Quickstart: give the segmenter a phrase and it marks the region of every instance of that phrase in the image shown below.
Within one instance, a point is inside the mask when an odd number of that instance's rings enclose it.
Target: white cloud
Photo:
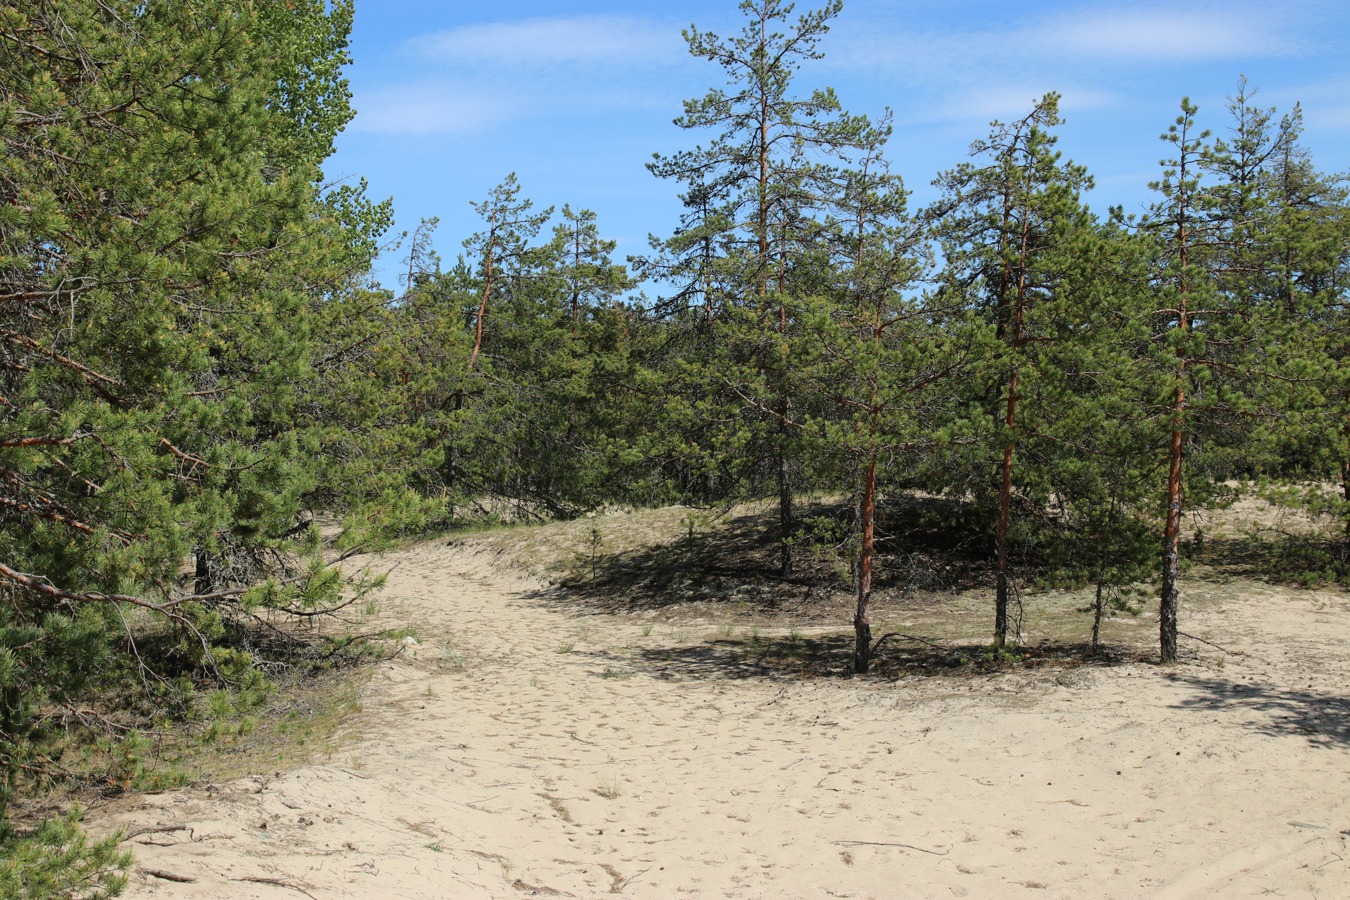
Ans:
[[[535,68],[565,64],[602,65],[642,64],[647,65],[677,62],[687,55],[679,30],[651,20],[623,16],[594,15],[524,19],[517,21],[476,24],[433,33],[412,39],[406,44],[409,49],[423,59],[452,66],[484,63]]]
[[[836,30],[826,65],[895,80],[906,92],[904,103],[913,119],[928,122],[1003,119],[1023,113],[1048,89],[1062,91],[1061,109],[1070,114],[1121,105],[1129,96],[1127,86],[1206,63],[1229,61],[1241,62],[1297,55],[1307,49],[1294,38],[1294,24],[1279,13],[1247,4],[1209,5],[1180,0],[1174,7],[1155,5],[1064,8],[1007,23],[1003,26],[944,28],[941,20],[911,21],[906,14],[893,15],[883,24],[877,21],[853,24],[844,18]]]
[[[1336,129],[1341,130],[1350,129],[1350,105],[1342,105],[1320,109],[1309,117],[1313,125],[1330,129]]]
[[[1202,11],[1182,11],[1174,8],[1095,10],[1026,26],[1012,40],[1023,39],[1040,51],[1097,60],[1136,61],[1174,60],[1184,62],[1287,55],[1296,49],[1294,43],[1281,35],[1278,24],[1260,11],[1231,7]]]
[[[482,131],[509,117],[502,98],[486,96],[465,85],[439,84],[421,84],[413,86],[381,89],[362,93],[356,98],[358,113],[353,127],[361,131],[392,134],[458,134]]]
[[[1284,110],[1291,109],[1296,102],[1302,104],[1306,125],[1311,129],[1343,130],[1350,125],[1350,105],[1346,99],[1350,94],[1350,77],[1333,77],[1322,80],[1286,85],[1272,92],[1260,95],[1259,100],[1266,100]]]
[[[1114,91],[1088,88],[1069,87],[1061,91],[1060,109],[1062,114],[1069,115],[1080,112],[1108,108],[1119,101],[1120,95]]]
[[[386,84],[378,89],[358,92],[356,129],[375,132],[409,134],[457,134],[479,132],[510,122],[560,114],[579,115],[652,108],[678,108],[678,101],[668,97],[669,68],[689,58],[678,28],[642,18],[598,15],[528,19],[471,25],[422,35],[403,42],[404,79],[401,84]]]
[[[526,119],[572,118],[635,110],[667,110],[672,103],[663,93],[617,85],[598,85],[586,80],[559,79],[546,84],[489,84],[474,80],[429,78],[407,84],[356,93],[357,115],[353,128],[367,132],[416,135],[480,133],[505,124]]]
[[[1228,59],[1245,60],[1293,55],[1302,49],[1283,20],[1259,8],[1230,5],[1222,8],[1178,10],[1166,7],[1074,10],[997,28],[934,31],[930,25],[910,30],[904,19],[894,19],[886,26],[841,23],[829,62],[852,69],[877,70],[901,75],[914,84],[940,89],[955,84],[989,84],[1004,81],[1010,71],[1063,82],[1112,77],[1133,64],[1184,67],[1195,63]]]
[[[995,119],[1009,121],[1027,114],[1033,107],[1053,87],[1045,86],[1005,84],[993,87],[977,87],[955,91],[943,100],[932,117],[940,119],[959,119],[972,118],[984,121]],[[1059,107],[1062,115],[1110,106],[1118,97],[1112,92],[1090,89],[1076,89],[1060,90],[1061,97]]]

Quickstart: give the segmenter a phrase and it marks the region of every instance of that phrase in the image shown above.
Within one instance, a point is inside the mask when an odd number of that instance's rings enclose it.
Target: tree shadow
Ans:
[[[852,509],[848,503],[818,503],[801,507],[794,575],[783,579],[778,570],[779,550],[776,513],[750,513],[727,518],[711,527],[691,527],[687,533],[664,543],[624,552],[580,554],[569,576],[553,589],[538,595],[585,613],[630,613],[667,609],[689,603],[713,603],[760,612],[804,612],[816,600],[850,588],[847,555],[836,551],[851,521]],[[878,546],[873,592],[964,591],[991,583],[988,553],[976,550],[984,545],[970,528],[962,503],[943,498],[903,497],[887,503],[878,513]]]
[[[901,492],[884,497],[877,510],[878,547],[880,575],[878,586],[883,588],[967,591],[990,586],[993,579],[992,535],[987,520],[973,503],[959,499],[917,495]]]
[[[651,648],[638,651],[633,660],[655,677],[718,680],[851,678],[854,644],[853,635],[843,632],[826,636],[807,636],[722,638],[675,647]],[[1126,649],[1104,649],[1094,654],[1086,644],[1049,644],[1013,649],[997,655],[982,645],[940,645],[910,638],[907,642],[888,641],[873,657],[870,677],[885,681],[914,676],[959,679],[1006,673],[1116,666],[1140,661],[1140,655]]]
[[[1175,704],[1175,708],[1223,712],[1242,710],[1263,714],[1265,721],[1250,725],[1257,732],[1272,736],[1292,735],[1305,737],[1312,744],[1325,747],[1350,746],[1350,698],[1341,697],[1262,685],[1238,683],[1218,678],[1175,674],[1170,679],[1195,689],[1197,696]]]
[[[1207,566],[1217,575],[1283,585],[1313,586],[1335,582],[1345,583],[1350,580],[1350,546],[1343,536],[1271,532],[1268,536],[1252,537],[1212,538],[1203,547],[1194,549],[1194,558]]]
[[[808,637],[786,638],[723,638],[674,647],[642,649],[633,660],[657,677],[712,680],[839,677],[846,674],[851,645],[842,635],[821,638]]]
[[[1208,538],[1202,549],[1189,542],[1183,542],[1182,553],[1207,567],[1215,574],[1222,577],[1247,579],[1259,581],[1268,579],[1278,571],[1278,556],[1270,542],[1248,537]]]
[[[746,591],[727,590],[729,586],[754,586],[779,581],[772,560],[778,541],[766,514],[743,514],[719,522],[715,529],[692,527],[686,534],[667,542],[618,553],[597,552],[592,556],[579,556],[570,575],[557,586],[533,596],[565,604],[584,614],[613,614],[656,610],[685,603],[716,599],[745,600]],[[783,593],[750,591],[760,604],[774,605]]]

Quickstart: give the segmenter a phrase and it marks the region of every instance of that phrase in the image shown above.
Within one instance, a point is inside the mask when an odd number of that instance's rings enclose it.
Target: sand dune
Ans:
[[[128,828],[137,859],[131,897],[648,897],[1350,897],[1350,655],[1345,638],[1350,604],[1341,592],[1235,597],[1225,613],[1190,613],[1186,630],[1241,652],[1205,651],[1188,664],[1166,669],[1144,664],[969,677],[880,681],[751,677],[694,625],[644,624],[634,618],[572,614],[480,546],[439,542],[403,551],[385,593],[385,615],[412,623],[421,643],[378,669],[356,726],[361,736],[323,765],[212,787],[139,798],[94,826]]]

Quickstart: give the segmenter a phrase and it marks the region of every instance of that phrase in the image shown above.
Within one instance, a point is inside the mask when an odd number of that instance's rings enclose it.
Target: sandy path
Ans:
[[[493,567],[490,555],[428,543],[401,554],[386,592],[388,614],[412,621],[422,640],[415,657],[381,665],[357,723],[363,737],[322,765],[221,786],[147,797],[99,826],[189,826],[134,837],[138,871],[128,895],[245,898],[602,896],[653,897],[1071,897],[1350,896],[1350,710],[1345,595],[1308,593],[1277,605],[1239,596],[1227,611],[1187,619],[1192,634],[1251,648],[1249,634],[1275,635],[1260,657],[1207,653],[1202,662],[1167,670],[1145,666],[967,679],[912,679],[897,683],[750,679],[704,630],[566,613]],[[166,881],[148,870],[196,879],[191,884]]]

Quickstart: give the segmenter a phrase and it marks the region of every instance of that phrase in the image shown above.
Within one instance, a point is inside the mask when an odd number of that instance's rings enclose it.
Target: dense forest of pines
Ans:
[[[1257,484],[1350,523],[1350,368],[1347,363],[1350,209],[1344,178],[1320,172],[1300,142],[1300,111],[1264,109],[1240,82],[1226,110],[1200,112],[1186,99],[1165,131],[1151,210],[1139,218],[1094,212],[1083,199],[1092,175],[1056,152],[1057,95],[1047,93],[1014,122],[995,122],[938,181],[940,200],[916,210],[886,153],[889,122],[846,113],[832,90],[802,84],[840,2],[799,16],[781,0],[744,0],[745,30],[729,39],[693,28],[685,38],[720,86],[687,102],[676,124],[697,134],[699,149],[657,156],[649,168],[684,200],[682,218],[625,267],[590,210],[535,210],[511,175],[474,205],[483,223],[449,265],[433,250],[434,220],[405,240],[406,276],[398,291],[371,283],[371,264],[392,217],[357,184],[325,185],[320,167],[353,111],[344,78],[351,2],[38,0],[0,5],[0,686],[0,822],[16,785],[54,776],[62,766],[41,752],[44,729],[111,684],[137,684],[157,716],[181,714],[206,690],[245,691],[261,677],[242,634],[264,609],[306,618],[351,602],[374,585],[337,574],[332,556],[490,516],[569,517],[612,504],[716,504],[761,497],[777,503],[778,576],[792,580],[805,533],[799,510],[806,495],[851,498],[845,557],[856,594],[854,670],[868,672],[878,498],[916,491],[960,500],[996,571],[989,630],[996,648],[1012,642],[1019,568],[1035,562],[1103,590],[1155,576],[1161,585],[1160,659],[1174,661],[1187,510],[1226,497],[1236,484]],[[72,870],[95,883],[118,859],[105,846]],[[324,556],[317,515],[339,517],[343,531]]]

